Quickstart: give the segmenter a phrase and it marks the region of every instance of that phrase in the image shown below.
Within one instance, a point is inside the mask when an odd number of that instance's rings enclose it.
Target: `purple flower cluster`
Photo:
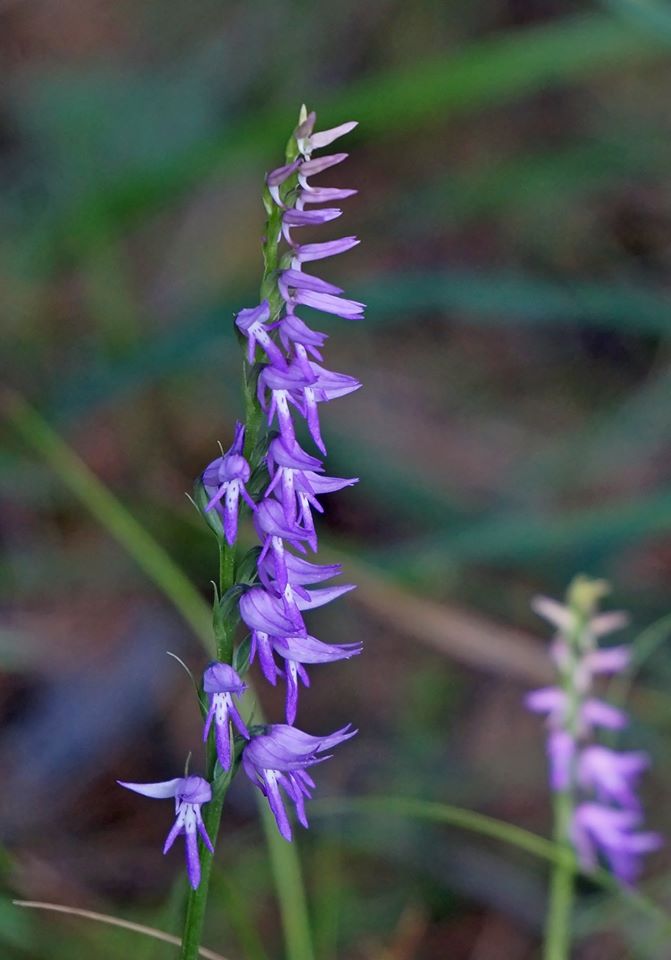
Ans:
[[[629,719],[623,711],[598,698],[594,692],[595,680],[600,676],[617,674],[626,668],[631,657],[628,646],[598,647],[599,638],[626,625],[628,617],[620,612],[584,614],[576,604],[565,605],[546,597],[537,597],[532,608],[557,630],[550,652],[561,679],[560,685],[537,689],[526,696],[526,705],[531,711],[546,715],[548,730],[547,748],[551,789],[571,797],[572,815],[568,837],[585,869],[594,869],[601,857],[605,858],[616,876],[626,885],[634,884],[640,871],[641,856],[658,848],[662,844],[659,834],[640,830],[643,820],[641,806],[637,793],[638,780],[649,765],[649,757],[642,751],[620,752],[593,741],[599,730],[618,731],[627,725]],[[577,580],[575,584],[602,590],[603,584]]]
[[[311,563],[301,555],[318,548],[314,514],[324,512],[319,497],[357,483],[357,479],[326,476],[322,460],[301,448],[296,437],[295,416],[301,416],[318,451],[327,454],[319,422],[319,405],[353,392],[362,385],[353,377],[325,369],[321,352],[328,335],[312,329],[296,311],[303,305],[353,321],[363,317],[364,304],[344,297],[342,289],[302,270],[304,264],[346,252],[359,242],[354,236],[303,245],[293,235],[303,227],[324,224],[341,216],[340,208],[314,206],[345,199],[357,191],[315,186],[311,178],[346,159],[344,152],[314,159],[311,152],[328,145],[357,125],[351,122],[323,132],[314,133],[315,115],[303,113],[295,135],[298,156],[294,161],[268,174],[266,181],[271,201],[280,212],[281,233],[287,247],[277,274],[275,295],[257,306],[239,311],[235,323],[247,342],[247,363],[260,365],[257,396],[270,432],[264,464],[270,481],[256,503],[248,488],[254,470],[245,455],[245,427],[238,422],[232,447],[208,465],[201,476],[205,514],[219,518],[221,535],[230,548],[237,542],[240,500],[251,509],[261,548],[253,581],[239,597],[239,615],[250,632],[250,663],[257,659],[264,677],[274,686],[281,677],[286,683],[285,723],[248,729],[235,702],[247,688],[237,671],[229,663],[212,662],[203,675],[203,689],[207,702],[203,739],[212,731],[221,770],[230,771],[237,755],[233,727],[239,736],[243,770],[267,798],[281,835],[291,841],[292,830],[280,788],[293,804],[299,822],[306,827],[305,801],[315,784],[306,769],[326,759],[324,753],[356,733],[349,725],[324,737],[311,736],[293,726],[297,715],[299,683],[309,686],[308,666],[350,658],[361,652],[361,643],[326,644],[310,634],[302,614],[353,590],[353,585],[317,586],[341,573],[340,565]],[[179,833],[185,833],[189,879],[194,889],[200,881],[196,834],[212,849],[201,817],[201,805],[212,798],[210,783],[196,776],[157,784],[121,784],[150,797],[176,797],[177,818],[164,847],[166,851]]]

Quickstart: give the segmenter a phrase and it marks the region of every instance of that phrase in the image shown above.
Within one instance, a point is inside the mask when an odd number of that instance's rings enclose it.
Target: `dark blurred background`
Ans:
[[[627,641],[640,637],[645,660],[633,690],[631,740],[654,754],[646,795],[649,823],[662,833],[669,828],[669,628],[670,529],[671,5],[658,0],[563,3],[546,0],[286,2],[3,0],[0,4],[0,313],[3,325],[3,380],[30,401],[208,598],[216,545],[184,496],[194,477],[230,438],[240,403],[240,353],[230,327],[234,310],[258,302],[263,174],[279,163],[302,101],[318,112],[321,127],[358,118],[348,163],[320,182],[359,188],[341,223],[363,243],[319,272],[370,305],[363,325],[328,319],[327,367],[360,377],[365,388],[324,413],[331,474],[361,477],[359,486],[329,498],[321,531],[327,555],[341,558],[359,590],[313,618],[314,632],[326,641],[365,640],[363,658],[313,671],[313,688],[301,697],[300,726],[321,733],[352,720],[361,733],[319,771],[319,796],[389,793],[468,806],[548,835],[550,823],[541,727],[520,705],[525,690],[546,679],[547,629],[528,610],[536,591],[560,596],[574,573],[609,578],[615,604],[633,612]],[[153,780],[177,776],[200,733],[190,682],[167,649],[199,672],[207,654],[173,604],[88,510],[30,438],[7,423],[2,428],[3,613],[0,634],[2,884],[0,954],[13,960],[85,956],[163,960],[175,949],[86,921],[17,911],[11,896],[68,903],[176,931],[184,894],[181,853],[159,854],[171,810],[116,789],[114,779]],[[526,855],[478,836],[381,814],[320,815],[316,804],[312,831],[298,837],[319,960],[522,960],[538,955],[547,869]],[[283,954],[267,852],[250,788],[236,782],[219,851],[206,943],[232,960],[270,960]],[[611,897],[582,884],[576,956],[588,960],[671,955]],[[671,892],[668,853],[650,860],[649,891],[663,902]],[[283,692],[261,688],[264,710],[279,717]]]

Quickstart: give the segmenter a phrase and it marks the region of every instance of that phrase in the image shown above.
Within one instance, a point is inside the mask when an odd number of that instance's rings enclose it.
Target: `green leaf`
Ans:
[[[234,651],[233,662],[233,667],[238,674],[242,676],[249,670],[249,664],[251,648],[251,635],[247,635]]]
[[[194,482],[193,493],[193,501],[197,508],[200,514],[219,541],[225,541],[225,535],[222,521],[219,512],[215,509],[207,510],[206,508],[210,498],[206,491],[201,476]]]
[[[644,29],[637,30],[606,15],[580,15],[477,40],[456,55],[422,59],[407,66],[377,73],[332,96],[322,98],[320,114],[326,125],[351,115],[361,121],[357,136],[372,138],[414,130],[438,121],[443,124],[452,117],[504,103],[546,87],[577,83],[600,72],[620,71],[627,65],[646,64],[669,56],[664,40]],[[232,172],[258,162],[259,178],[277,153],[275,145],[291,122],[293,107],[279,108],[275,103],[266,110],[256,112],[213,138],[207,137],[145,170],[128,176],[102,190],[94,190],[69,212],[52,219],[40,240],[45,257],[52,260],[57,250],[68,250],[75,255],[138,223],[214,173]]]

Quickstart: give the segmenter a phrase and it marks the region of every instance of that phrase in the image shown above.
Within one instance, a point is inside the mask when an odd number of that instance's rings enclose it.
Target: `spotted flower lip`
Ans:
[[[248,740],[250,735],[234,700],[242,695],[247,687],[232,666],[221,662],[214,662],[206,669],[203,676],[203,689],[209,698],[209,708],[206,718],[203,733],[203,740],[207,740],[212,724],[215,728],[215,742],[218,758],[222,768],[227,771],[230,767],[232,756],[231,749],[230,726],[231,721],[242,736]]]
[[[213,847],[202,819],[201,806],[212,799],[212,791],[209,783],[200,776],[188,776],[167,781],[151,783],[139,783],[116,781],[123,787],[145,796],[157,799],[175,798],[176,807],[176,819],[166,839],[163,850],[164,854],[168,852],[178,835],[185,834],[185,840],[187,871],[190,883],[194,890],[199,886],[201,873],[196,835],[200,835],[206,847],[213,853]]]
[[[266,795],[280,833],[285,840],[292,841],[292,830],[280,790],[280,786],[294,806],[298,820],[304,827],[308,826],[304,800],[311,797],[314,782],[307,772],[307,768],[329,758],[322,754],[355,735],[357,731],[348,726],[324,737],[314,737],[286,724],[269,725],[262,734],[253,737],[243,753],[243,767],[248,777]]]

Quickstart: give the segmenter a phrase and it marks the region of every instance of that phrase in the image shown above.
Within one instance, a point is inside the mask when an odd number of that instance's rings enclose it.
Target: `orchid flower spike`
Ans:
[[[626,625],[627,617],[621,612],[599,613],[598,604],[609,588],[604,582],[577,577],[569,589],[566,605],[544,596],[533,601],[534,610],[551,624],[556,632],[551,648],[551,655],[559,674],[557,685],[531,691],[525,698],[528,710],[546,715],[548,728],[547,753],[549,761],[551,790],[564,795],[572,810],[565,840],[573,845],[584,869],[594,869],[601,855],[609,863],[614,874],[625,885],[632,884],[640,872],[642,855],[656,849],[662,843],[658,834],[638,831],[642,821],[641,804],[637,793],[640,776],[649,765],[649,757],[642,751],[621,752],[593,741],[596,731],[602,729],[617,731],[627,726],[628,718],[625,712],[594,696],[594,678],[601,674],[616,674],[626,669],[630,660],[628,648],[623,645],[599,648],[600,638]]]

